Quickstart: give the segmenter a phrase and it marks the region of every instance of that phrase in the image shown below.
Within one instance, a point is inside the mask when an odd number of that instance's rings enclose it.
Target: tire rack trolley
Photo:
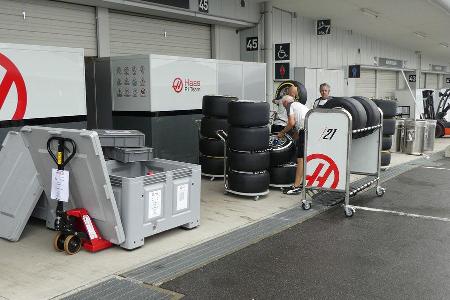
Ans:
[[[202,169],[201,175],[210,178],[210,181],[214,181],[217,178],[223,178],[226,176],[224,175],[216,175],[204,173]],[[198,139],[200,140],[201,136],[202,138],[200,131],[201,124],[201,120],[196,120],[195,123],[198,128]],[[225,159],[225,155],[227,154],[224,154],[224,161]],[[199,163],[200,165],[200,162]]]
[[[55,230],[58,231],[54,239],[54,248],[58,251],[64,251],[70,255],[78,253],[82,247],[91,252],[96,252],[111,247],[112,243],[102,238],[98,229],[94,222],[90,217],[86,209],[82,208],[78,208],[64,211],[64,201],[57,199],[57,203],[55,225]],[[59,171],[64,171],[65,166],[75,157],[76,151],[76,144],[72,139],[60,137],[51,137],[47,142],[47,150],[53,160],[56,164]],[[53,141],[57,141],[57,151],[56,156],[52,151],[51,146]],[[67,158],[64,157],[67,150],[70,154]],[[66,144],[71,144],[71,149],[65,145]]]
[[[269,194],[269,189],[263,192],[257,193],[246,193],[235,191],[230,189],[228,183],[228,178],[227,174],[228,166],[227,143],[228,134],[222,130],[218,130],[217,132],[217,136],[223,141],[224,145],[224,180],[225,194],[229,193],[241,196],[253,197],[255,201],[259,200],[260,196],[264,196]]]
[[[349,204],[349,198],[366,189],[376,182],[376,196],[382,196],[386,190],[380,186],[380,169],[382,134],[383,130],[382,123],[378,125],[361,129],[352,130],[352,117],[347,111],[341,108],[333,109],[315,109],[308,112],[305,119],[305,144],[303,188],[301,195],[302,209],[307,210],[311,209],[312,200],[306,198],[306,194],[310,195],[320,191],[345,192],[344,205],[344,212],[347,217],[352,217],[356,209]],[[376,178],[357,188],[350,188],[350,174],[364,175]],[[365,136],[352,140],[352,134]],[[379,109],[381,121],[383,118],[383,112]]]

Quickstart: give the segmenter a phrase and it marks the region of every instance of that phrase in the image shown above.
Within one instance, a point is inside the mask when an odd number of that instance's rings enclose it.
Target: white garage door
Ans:
[[[85,56],[97,56],[96,28],[96,21],[95,8],[87,6],[70,4],[56,1],[38,0],[0,0],[0,42],[5,43],[15,43],[54,46],[85,48]]]
[[[191,57],[207,58],[211,58],[211,30],[209,25],[203,25],[166,20],[134,15],[129,15],[116,12],[110,12],[110,33],[111,55],[144,54],[160,54]]]
[[[430,89],[437,89],[438,87],[438,75],[436,74],[432,74],[428,73],[424,75],[426,76],[425,80],[425,88]]]
[[[378,98],[384,99],[392,97],[394,97],[395,91],[397,88],[397,72],[393,71],[385,70],[377,70],[378,84]]]
[[[375,70],[367,69],[361,69],[360,78],[356,79],[355,95],[358,96],[362,96],[370,98],[375,98],[376,96],[376,74]]]

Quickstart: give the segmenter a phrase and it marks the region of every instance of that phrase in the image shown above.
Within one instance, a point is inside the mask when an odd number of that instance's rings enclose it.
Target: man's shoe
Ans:
[[[302,189],[301,185],[300,187],[298,187],[292,186],[291,188],[286,190],[285,192],[283,191],[285,194],[290,195],[297,195],[301,193]]]

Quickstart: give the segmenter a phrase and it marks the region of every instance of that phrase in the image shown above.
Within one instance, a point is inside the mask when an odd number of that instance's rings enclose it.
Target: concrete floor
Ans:
[[[30,221],[25,230],[19,242],[13,243],[0,239],[0,298],[13,299],[48,299],[102,280],[113,274],[118,274],[158,259],[234,230],[261,220],[298,205],[298,197],[282,195],[278,190],[274,190],[267,196],[258,201],[223,194],[223,182],[202,180],[202,193],[201,226],[197,229],[188,231],[180,229],[175,229],[146,239],[144,247],[131,251],[127,251],[117,247],[93,254],[83,251],[73,257],[54,252],[52,244],[54,232],[46,229],[44,223],[39,221]],[[401,154],[393,154],[391,164],[395,165],[416,159],[418,157]],[[435,151],[440,151],[450,144],[450,139],[441,139],[436,141]],[[352,176],[352,181],[360,177]]]

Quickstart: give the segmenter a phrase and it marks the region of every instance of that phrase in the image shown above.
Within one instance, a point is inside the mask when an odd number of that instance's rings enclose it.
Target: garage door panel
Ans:
[[[437,89],[438,85],[438,75],[436,74],[427,73],[425,76],[426,76],[425,83],[425,88],[430,89]]]
[[[376,95],[376,79],[375,70],[365,69],[361,69],[360,76],[360,78],[356,79],[356,81],[355,94],[358,96],[362,96],[370,98],[374,98]]]
[[[96,16],[94,7],[85,6],[53,1],[41,0],[0,0],[0,41],[6,43],[15,43],[51,46],[85,48],[85,56],[97,56],[96,24]],[[23,18],[22,12],[25,12],[26,19]]]
[[[142,54],[146,54],[150,53],[157,54],[206,58],[211,58],[211,35],[210,26],[197,24],[179,22],[134,15],[130,15],[116,12],[110,12],[110,45],[112,55]]]
[[[383,70],[378,70],[377,73],[379,88],[379,98],[390,98],[395,96],[395,91],[397,88],[397,72],[395,71]]]

